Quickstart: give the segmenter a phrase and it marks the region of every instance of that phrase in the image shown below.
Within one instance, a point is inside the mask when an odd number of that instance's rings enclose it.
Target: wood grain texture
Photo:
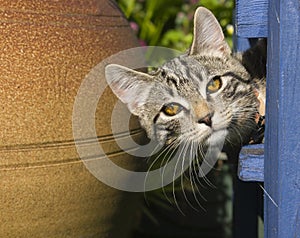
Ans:
[[[250,0],[252,1],[244,0],[237,0],[236,3],[236,18],[235,23],[236,35],[240,37],[247,38],[254,38],[267,37],[268,29],[268,22],[267,18],[268,10],[268,0]]]
[[[300,4],[299,0],[269,0],[269,8],[268,59],[267,100],[267,110],[266,131],[265,189],[274,201],[266,197],[265,202],[265,238],[274,238],[299,237],[299,221],[300,187],[300,144],[299,140],[300,132],[300,108],[299,104],[300,98],[300,82],[299,78],[300,72]]]
[[[238,177],[243,181],[256,181],[263,182],[264,180],[264,144],[257,144],[253,145],[248,145],[243,147],[240,153],[239,159],[238,170]]]

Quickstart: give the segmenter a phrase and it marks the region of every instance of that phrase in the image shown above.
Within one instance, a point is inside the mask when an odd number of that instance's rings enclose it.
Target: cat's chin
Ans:
[[[213,131],[212,133],[207,140],[206,143],[208,147],[212,146],[213,147],[219,147],[221,150],[225,142],[226,136],[228,135],[228,131],[226,129],[222,129],[222,130]]]

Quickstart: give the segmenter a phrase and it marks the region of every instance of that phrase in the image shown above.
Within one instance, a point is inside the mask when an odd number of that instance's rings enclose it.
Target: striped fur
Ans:
[[[251,133],[255,126],[255,118],[258,106],[258,102],[255,91],[264,91],[265,78],[255,78],[253,72],[249,72],[242,62],[247,62],[247,66],[252,64],[241,56],[236,56],[232,54],[225,40],[221,29],[217,21],[209,11],[200,7],[195,14],[194,40],[189,52],[166,63],[153,72],[147,74],[139,72],[117,65],[110,65],[106,67],[106,78],[113,91],[128,107],[133,114],[138,116],[149,137],[157,139],[160,143],[176,145],[181,143],[196,144],[204,150],[209,145],[217,144],[224,139],[214,135],[226,135],[226,142],[234,147],[239,147],[248,140]],[[166,105],[180,105],[180,112],[172,116],[168,115],[163,111]],[[210,93],[208,86],[214,79],[217,79],[220,87],[216,92]],[[252,60],[255,59],[252,52]]]

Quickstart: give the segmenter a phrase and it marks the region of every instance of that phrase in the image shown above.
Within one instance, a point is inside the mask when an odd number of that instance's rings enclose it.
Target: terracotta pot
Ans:
[[[107,57],[123,49],[137,46],[137,42],[127,22],[112,0],[50,0],[44,1],[28,0],[20,1],[0,0],[1,11],[0,20],[0,102],[1,111],[0,124],[0,237],[72,237],[127,237],[135,223],[140,195],[116,190],[100,182],[87,170],[77,154],[72,133],[72,113],[74,101],[79,87],[86,74],[97,64]],[[116,100],[110,91],[106,91],[98,108],[96,118],[97,131],[99,140],[107,145],[114,161],[133,171],[142,164],[141,160],[116,150],[110,128],[110,113]],[[133,121],[131,126],[135,131],[139,127],[137,122]]]

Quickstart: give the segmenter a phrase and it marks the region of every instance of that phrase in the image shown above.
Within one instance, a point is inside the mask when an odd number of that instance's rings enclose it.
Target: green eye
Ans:
[[[217,92],[222,86],[222,82],[220,76],[217,76],[213,78],[207,85],[207,93],[210,94]]]
[[[180,104],[176,103],[168,103],[170,104],[166,104],[162,109],[163,113],[164,113],[168,116],[174,116],[178,114],[178,113],[182,111],[183,107]]]

